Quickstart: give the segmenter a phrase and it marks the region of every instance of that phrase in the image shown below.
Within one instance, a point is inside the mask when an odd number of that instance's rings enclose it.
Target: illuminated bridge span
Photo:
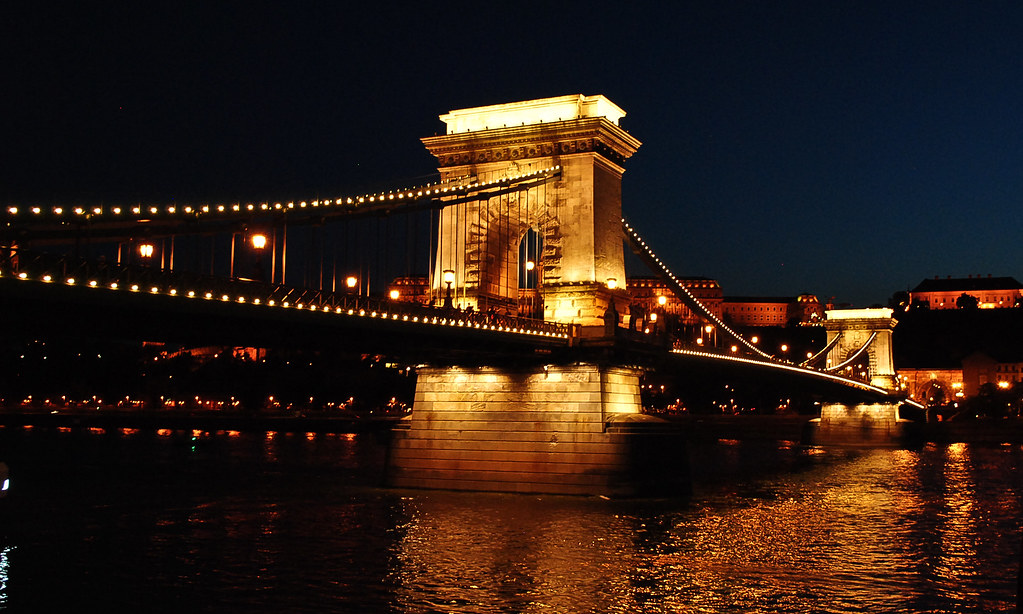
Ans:
[[[250,280],[225,279],[129,265],[102,265],[92,262],[47,255],[22,253],[19,259],[21,263],[17,270],[0,270],[0,278],[12,278],[20,282],[38,282],[101,292],[124,293],[181,300],[192,299],[227,303],[254,308],[301,311],[345,318],[367,318],[413,326],[435,326],[465,328],[488,331],[496,335],[533,336],[539,338],[537,345],[567,345],[572,335],[571,325],[515,316],[432,308],[418,303],[394,301],[361,296],[357,294],[262,283]]]
[[[792,387],[824,383],[823,394],[884,408],[900,401],[888,384],[890,360],[890,326],[872,313],[842,320],[828,346],[830,367],[870,357],[869,369],[857,378],[796,365],[767,355],[699,302],[622,216],[621,185],[625,163],[641,144],[618,125],[625,112],[604,97],[575,95],[453,111],[441,116],[447,134],[421,139],[437,160],[441,180],[426,186],[353,196],[245,203],[109,206],[7,205],[0,237],[0,308],[26,321],[61,305],[63,319],[87,307],[84,330],[100,320],[117,327],[120,318],[148,334],[196,333],[196,314],[216,322],[198,333],[213,336],[233,327],[237,334],[300,333],[326,344],[422,357],[410,429],[400,431],[392,451],[391,482],[400,486],[625,494],[679,488],[678,458],[657,422],[642,415],[638,383],[645,372],[699,369],[791,382]],[[622,325],[631,317],[624,254],[625,241],[685,305],[720,332],[721,347],[699,350],[685,340],[637,333]],[[869,340],[852,349],[859,336],[844,329],[873,331]],[[636,451],[643,449],[643,474],[636,474]],[[879,409],[870,418],[894,423]]]
[[[52,239],[67,239],[70,233],[82,233],[86,228],[91,236],[129,237],[143,227],[151,232],[155,229],[171,234],[188,234],[188,228],[198,229],[200,224],[231,224],[253,220],[255,216],[290,215],[293,223],[309,223],[322,217],[386,214],[403,209],[410,211],[421,208],[436,209],[470,199],[487,198],[507,189],[519,189],[538,181],[543,182],[560,170],[554,167],[481,182],[468,177],[454,178],[449,182],[356,196],[275,202],[186,205],[80,206],[23,206],[11,205],[6,208],[8,226],[15,226],[20,234],[28,234],[33,241]]]
[[[875,331],[842,362],[822,370],[810,368],[806,365],[833,350],[843,337],[844,331],[836,327],[837,332],[825,347],[814,357],[803,364],[798,365],[770,356],[714,315],[710,310],[688,291],[681,281],[655,253],[633,228],[623,218],[622,222],[625,235],[634,250],[655,273],[662,279],[677,298],[692,311],[724,333],[724,337],[732,340],[755,355],[751,358],[737,355],[739,345],[731,346],[729,353],[701,351],[693,347],[675,347],[670,351],[675,354],[715,362],[733,367],[751,367],[797,374],[802,377],[815,378],[860,390],[886,398],[893,396],[892,389],[874,385],[861,379],[834,374],[854,362],[868,352],[879,333]]]

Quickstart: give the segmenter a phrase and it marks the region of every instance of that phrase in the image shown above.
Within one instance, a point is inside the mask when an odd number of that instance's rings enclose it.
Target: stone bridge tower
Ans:
[[[892,391],[897,390],[897,380],[893,358],[892,335],[897,322],[892,316],[892,310],[887,308],[871,308],[867,309],[827,310],[825,323],[828,345],[839,338],[828,354],[828,367],[833,368],[845,362],[856,352],[869,342],[870,344],[860,356],[867,368],[870,384]]]
[[[827,310],[825,324],[829,345],[834,343],[828,355],[828,367],[834,368],[850,362],[864,366],[870,384],[894,393],[898,388],[893,357],[892,334],[897,321],[892,317],[892,310],[885,308]],[[901,400],[895,398],[887,402],[849,404],[845,403],[822,403],[816,438],[817,442],[822,444],[885,445],[897,445],[904,439],[907,421],[900,418],[899,411]],[[862,373],[846,373],[845,368],[836,369],[836,374],[860,377]]]
[[[448,134],[423,139],[446,181],[492,181],[559,166],[560,170],[553,178],[492,193],[488,198],[456,201],[441,210],[434,291],[446,294],[442,271],[454,271],[453,289],[459,303],[481,309],[518,307],[521,239],[534,233],[542,239],[539,267],[545,319],[575,324],[596,337],[605,335],[603,316],[611,301],[624,314],[627,294],[610,286],[625,283],[621,194],[622,164],[641,144],[617,125],[625,112],[602,96],[567,96],[453,111],[442,116]],[[433,366],[417,368],[416,396],[411,416],[395,431],[389,457],[388,483],[400,487],[619,496],[680,494],[688,489],[687,455],[681,451],[680,439],[662,420],[641,414],[640,370],[634,366],[577,362],[570,364],[500,364],[491,365]]]
[[[426,147],[436,158],[443,181],[475,180],[488,181],[558,166],[561,174],[552,181],[482,200],[447,206],[441,213],[434,290],[443,293],[442,270],[454,271],[453,289],[458,302],[479,309],[512,309],[518,302],[519,241],[531,228],[541,239],[539,291],[543,298],[545,319],[590,326],[603,324],[603,315],[613,297],[624,303],[624,296],[608,288],[625,282],[622,231],[621,181],[626,161],[641,144],[618,125],[625,112],[603,96],[568,95],[559,97],[457,110],[439,117],[447,126],[446,134],[421,139]],[[624,304],[616,306],[623,314]]]

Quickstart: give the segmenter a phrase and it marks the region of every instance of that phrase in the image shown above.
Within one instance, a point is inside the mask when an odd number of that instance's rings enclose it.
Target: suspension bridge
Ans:
[[[825,348],[802,365],[766,354],[700,303],[623,216],[621,182],[625,163],[641,144],[618,125],[625,112],[604,97],[576,95],[454,111],[441,116],[448,133],[421,140],[437,160],[440,179],[435,183],[372,193],[257,202],[123,205],[13,204],[4,208],[0,252],[0,308],[9,322],[55,330],[67,336],[126,335],[184,343],[315,344],[389,353],[420,364],[413,418],[397,433],[391,457],[391,483],[400,486],[541,492],[630,494],[675,491],[683,480],[670,432],[640,410],[639,380],[644,371],[705,370],[770,379],[795,387],[812,386],[834,401],[821,417],[825,425],[888,436],[897,429],[899,403],[890,352],[891,314],[867,310],[834,316]],[[669,329],[656,336],[631,331],[624,252],[626,243],[688,309],[717,331],[715,348],[699,345]],[[858,378],[842,375],[850,361],[868,359],[869,370]]]

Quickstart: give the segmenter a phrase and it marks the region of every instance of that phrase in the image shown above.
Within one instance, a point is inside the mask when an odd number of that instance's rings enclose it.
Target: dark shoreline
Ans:
[[[389,432],[401,418],[393,415],[367,416],[330,416],[282,414],[259,414],[165,411],[111,411],[107,410],[43,412],[16,412],[8,410],[0,412],[0,427],[25,427],[51,428],[152,429],[218,431],[227,430],[248,432],[255,431],[342,433]]]
[[[227,430],[247,432],[258,431],[334,433],[373,433],[386,434],[400,422],[401,417],[396,415],[357,415],[333,416],[309,414],[215,412],[83,410],[51,412],[0,410],[0,427],[77,428],[118,429],[122,428],[218,431]],[[662,417],[687,440],[699,441],[732,440],[770,440],[806,443],[813,428],[813,415],[757,415],[735,416],[689,414]],[[1007,419],[996,420],[977,419],[928,423],[906,422],[907,443],[1023,443],[1023,420]]]
[[[804,415],[759,415],[733,416],[691,414],[666,418],[686,432],[686,439],[703,441],[716,440],[769,440],[790,441],[798,444],[812,442],[814,416]],[[904,422],[906,445],[929,443],[947,444],[956,443],[1012,444],[1023,443],[1023,420],[1011,419],[975,419],[968,420],[937,422]]]

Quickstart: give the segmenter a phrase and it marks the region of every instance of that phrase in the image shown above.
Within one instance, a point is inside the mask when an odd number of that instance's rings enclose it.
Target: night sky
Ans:
[[[728,295],[793,295],[804,292],[866,307],[935,275],[1023,276],[1023,4],[1016,2],[726,2],[653,4],[549,2],[424,3],[412,9],[383,2],[352,9],[349,2],[253,2],[111,3],[7,3],[0,11],[0,200],[3,204],[224,202],[347,195],[435,180],[437,169],[418,139],[444,131],[438,116],[448,110],[568,94],[603,94],[628,112],[621,125],[644,144],[628,164],[623,186],[625,215],[677,274],[717,278]]]

